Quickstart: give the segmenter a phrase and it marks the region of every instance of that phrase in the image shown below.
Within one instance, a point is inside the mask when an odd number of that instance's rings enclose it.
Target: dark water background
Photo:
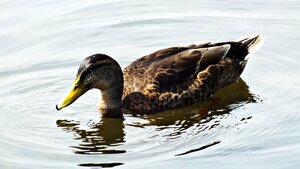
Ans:
[[[20,0],[16,1],[0,0],[0,161],[0,168],[37,168],[99,168],[103,167],[128,168],[226,168],[231,169],[300,168],[300,102],[299,57],[300,2],[295,0],[260,0],[244,1],[228,0],[224,1],[214,0],[162,1],[156,0],[148,1],[130,0],[86,1],[70,0],[62,1],[52,0],[38,1]],[[185,45],[209,41],[233,40],[251,33],[260,33],[266,36],[265,45],[250,59],[240,81],[221,91],[208,101],[183,108],[145,117],[133,117],[127,114],[124,120],[114,119],[100,119],[96,108],[99,92],[95,90],[89,92],[68,108],[60,112],[55,111],[55,104],[66,92],[72,83],[78,67],[83,58],[94,53],[105,53],[115,58],[123,68],[131,62],[144,55],[164,47]]]

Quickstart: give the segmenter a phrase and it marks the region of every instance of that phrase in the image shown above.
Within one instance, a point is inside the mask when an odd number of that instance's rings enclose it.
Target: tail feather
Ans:
[[[246,45],[248,50],[248,53],[246,57],[245,56],[245,60],[248,60],[250,56],[254,54],[257,50],[259,50],[262,45],[263,45],[265,37],[261,35],[251,35],[253,36],[248,36],[243,38],[237,41],[240,42]]]

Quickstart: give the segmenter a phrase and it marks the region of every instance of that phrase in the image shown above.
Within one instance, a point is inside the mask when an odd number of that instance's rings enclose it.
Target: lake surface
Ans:
[[[0,7],[0,168],[38,169],[43,168],[100,168],[104,167],[125,168],[177,168],[210,168],[231,169],[300,168],[300,78],[300,56],[299,52],[300,40],[300,2],[295,0],[262,0],[244,1],[228,0],[224,1],[212,0],[164,1],[154,0],[150,1],[128,0],[87,1],[71,0],[62,1],[54,0],[37,1],[21,0],[16,1],[0,0]],[[105,53],[116,59],[123,68],[139,57],[165,47],[186,45],[208,41],[220,41],[233,40],[252,33],[260,33],[266,36],[265,44],[250,60],[240,80],[236,83],[220,91],[207,101],[183,108],[143,117],[125,116],[124,120],[116,119],[101,119],[96,106],[99,94],[97,90],[90,91],[69,107],[59,112],[55,111],[55,105],[60,98],[65,95],[72,84],[79,65],[84,58],[95,53]]]

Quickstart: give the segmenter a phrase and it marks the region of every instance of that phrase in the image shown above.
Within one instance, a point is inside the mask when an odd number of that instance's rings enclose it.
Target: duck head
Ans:
[[[100,99],[98,106],[101,113],[105,116],[117,116],[114,114],[121,114],[117,113],[121,108],[121,103],[123,88],[123,83],[124,83],[122,70],[118,63],[115,60],[108,56],[103,54],[96,54],[88,57],[84,59],[82,63],[79,67],[75,80],[71,89],[67,95],[56,105],[56,109],[60,110],[70,105],[86,92],[91,89],[100,89],[102,97]]]

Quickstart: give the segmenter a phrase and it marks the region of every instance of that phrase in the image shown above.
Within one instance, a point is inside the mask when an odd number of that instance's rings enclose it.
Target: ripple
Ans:
[[[79,164],[79,166],[86,167],[96,167],[109,168],[122,165],[125,163],[82,163],[84,164]]]
[[[189,154],[195,152],[200,151],[215,145],[220,143],[220,141],[215,141],[215,142],[202,146],[196,149],[194,149],[187,151],[183,153],[177,154],[174,156],[180,156]]]

